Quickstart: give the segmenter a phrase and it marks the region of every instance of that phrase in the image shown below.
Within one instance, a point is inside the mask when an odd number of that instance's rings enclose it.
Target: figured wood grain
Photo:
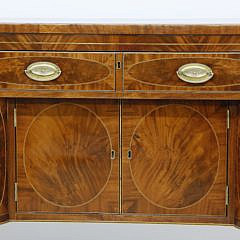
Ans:
[[[144,51],[179,52],[231,52],[240,50],[240,39],[239,35],[205,35],[201,34],[191,35],[162,35],[154,34],[148,35],[140,34],[136,35],[132,34],[103,34],[87,34],[67,33],[63,34],[49,33],[0,33],[0,49],[8,51],[11,50],[58,51]]]
[[[6,149],[6,125],[5,127],[6,121],[6,101],[3,99],[1,99],[0,104],[0,222],[6,220],[8,216],[7,201],[7,168]]]
[[[171,214],[169,215],[220,216],[225,216],[225,198],[226,176],[226,143],[227,139],[226,118],[226,106],[220,104],[208,102],[178,102],[150,101],[146,102],[130,100],[124,102],[123,107],[123,203],[123,213],[130,213],[156,215]],[[127,152],[130,148],[132,151],[132,158],[128,159]]]
[[[8,33],[0,33],[0,49],[5,50],[44,50],[55,51],[59,50],[64,51],[163,51],[176,52],[187,51],[198,52],[221,51],[236,51],[240,49],[240,40],[238,35],[217,35],[213,36],[209,35],[158,35],[154,34],[150,35],[146,35],[142,34],[138,35],[120,35],[122,34],[115,35],[107,34],[109,35],[91,34],[56,34],[52,33],[44,34],[34,33],[36,34],[28,33],[22,33],[18,34]]]
[[[5,58],[0,60],[0,69],[2,69],[0,76],[1,82],[4,82],[12,84],[35,85],[51,86],[58,85],[74,85],[89,84],[100,81],[105,78],[107,78],[110,73],[109,69],[107,67],[100,63],[92,61],[79,59],[73,59],[66,57],[50,57],[46,59],[42,57],[22,57],[18,58]],[[33,63],[38,62],[42,62],[47,61],[52,62],[58,66],[59,66],[63,74],[57,79],[53,81],[47,81],[43,82],[39,81],[35,81],[29,78],[23,74],[26,67]],[[61,64],[65,62],[65,65]],[[91,70],[94,69],[94,71]]]
[[[145,35],[152,34],[204,34],[213,35],[217,34],[222,35],[228,35],[239,34],[240,32],[238,24],[85,24],[60,24],[44,24],[18,23],[14,24],[8,23],[2,23],[0,26],[0,32],[5,33],[11,32],[12,33],[70,33],[93,34],[147,34]]]
[[[27,131],[24,143],[24,161],[26,174],[30,183],[34,189],[43,199],[60,206],[76,206],[88,203],[103,191],[111,173],[112,164],[111,157],[111,142],[107,130],[99,118],[92,112],[80,105],[70,104],[58,104],[43,110],[34,118]]]
[[[3,199],[5,193],[6,183],[6,155],[4,149],[6,148],[5,145],[5,132],[4,127],[5,129],[4,122],[2,112],[1,110],[0,117],[1,117],[0,122],[1,123],[0,128],[0,137],[1,135],[0,144],[1,148],[0,165],[0,206],[2,205]]]
[[[214,183],[218,171],[219,151],[219,145],[213,128],[206,118],[194,109],[181,105],[168,105],[153,110],[141,119],[134,132],[131,140],[130,147],[133,155],[130,164],[133,179],[138,189],[147,200],[160,207],[171,208],[184,208],[194,204],[200,200],[207,194]]]
[[[78,101],[74,102],[62,101],[31,101],[23,100],[18,102],[17,107],[17,135],[18,153],[17,151],[18,163],[17,175],[18,183],[18,205],[17,212],[64,212],[68,213],[73,212],[106,212],[111,213],[118,211],[118,115],[116,101]],[[116,158],[111,160],[111,149],[116,150]]]
[[[0,86],[0,97],[22,97],[83,98],[148,98],[153,99],[157,98],[192,99],[240,99],[238,75],[239,70],[238,66],[239,60],[238,54],[229,53],[231,47],[238,46],[240,39],[238,35],[230,36],[184,35],[180,36],[170,35],[169,36],[163,35],[159,36],[155,35],[141,35],[137,36],[131,35],[106,35],[48,34],[50,35],[42,34],[6,34],[0,35],[0,50],[1,48],[1,43],[7,44],[7,48],[11,51],[15,49],[14,44],[20,49],[31,50],[36,49],[40,51],[36,52],[2,52],[0,56],[3,62],[3,58],[9,58],[10,63],[13,59],[40,59],[53,61],[55,59],[64,59],[67,61],[59,63],[66,70],[59,79],[50,83],[37,83],[30,80],[21,71],[6,72],[6,78],[10,83],[3,82]],[[213,79],[204,85],[198,86],[187,85],[175,77],[175,69],[172,69],[172,62],[165,61],[165,68],[170,70],[159,72],[166,74],[171,81],[164,80],[164,84],[174,84],[170,85],[151,84],[152,79],[158,81],[160,76],[156,78],[146,70],[144,74],[140,74],[140,78],[145,77],[146,82],[135,81],[126,70],[136,64],[141,60],[150,62],[158,57],[164,62],[161,58],[181,58],[175,62],[183,63],[184,59],[186,55],[194,60],[199,60],[204,61],[214,67],[216,73]],[[111,74],[107,78],[89,83],[82,83],[80,77],[71,70],[71,61],[78,62],[83,60],[86,66],[86,63],[99,63],[99,67],[106,70],[107,67]],[[121,53],[67,53],[45,52],[42,50],[55,51],[80,51],[79,44],[83,46],[82,51],[117,51],[147,51],[152,50],[156,51],[181,52],[188,51],[197,52],[197,54],[153,54],[149,53],[141,54],[135,53],[130,56],[126,53],[127,59],[123,59],[122,66],[125,65],[124,74],[123,76],[122,69],[114,71],[115,65],[114,58],[121,59]],[[225,51],[225,54],[199,54],[205,51]],[[20,84],[14,84],[17,76],[17,72],[20,74]],[[89,75],[96,77],[94,68],[91,67]],[[122,91],[121,84],[125,83],[125,91]],[[221,58],[219,64],[214,64],[218,58]],[[5,74],[2,72],[2,79],[5,79]],[[146,73],[150,74],[150,78],[147,77]],[[232,51],[238,51],[235,47]],[[225,74],[229,75],[228,80]],[[3,68],[9,65],[5,64]],[[75,64],[79,67],[81,64]],[[140,68],[141,71],[146,68]],[[42,59],[42,51],[44,55]],[[11,66],[10,69],[15,67]]]
[[[114,66],[115,63],[114,54],[102,53],[51,53],[53,54],[39,52],[31,53],[20,53],[22,52],[8,53],[0,53],[0,88],[2,89],[41,90],[60,90],[93,91],[115,91]],[[49,81],[43,82],[39,81],[35,81],[27,77],[24,71],[31,64],[37,62],[51,62],[59,66],[62,72],[60,76],[53,81]]]
[[[240,89],[239,70],[240,62],[238,54],[162,54],[140,53],[132,54],[127,52],[124,56],[125,69],[124,74],[124,89],[127,91],[161,91],[165,90],[170,91],[206,91],[239,91]],[[177,75],[176,73],[181,66],[190,63],[198,63],[207,65],[212,69],[214,76],[208,81],[204,83],[195,84],[182,81]]]

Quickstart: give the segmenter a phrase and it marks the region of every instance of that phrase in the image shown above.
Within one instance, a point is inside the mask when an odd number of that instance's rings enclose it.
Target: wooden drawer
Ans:
[[[50,90],[54,91],[58,90],[71,91],[115,91],[115,77],[114,73],[115,59],[115,55],[112,53],[57,53],[35,52],[0,52],[0,90],[8,89],[15,90],[13,89],[30,90]],[[40,62],[49,62],[55,64],[60,68],[61,72],[60,76],[53,80],[47,81],[37,80],[30,79],[25,73],[25,71],[29,65]]]
[[[186,53],[174,54],[141,53],[126,53],[124,56],[124,91],[166,91],[171,90],[175,92],[188,92],[199,91],[203,92],[230,91],[240,91],[240,54],[191,54]],[[192,83],[186,82],[180,79],[177,74],[178,69],[182,66],[191,63],[204,64],[212,70],[213,76],[208,81],[200,83]]]

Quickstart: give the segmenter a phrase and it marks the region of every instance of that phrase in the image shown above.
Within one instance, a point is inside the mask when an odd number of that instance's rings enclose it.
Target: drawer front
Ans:
[[[34,90],[56,90],[95,91],[115,91],[115,76],[114,78],[115,55],[110,53],[63,53],[19,52],[9,53],[11,52],[0,52],[0,89],[11,89]]]
[[[183,91],[230,91],[240,91],[240,54],[234,54],[167,54],[140,53],[128,53],[124,55],[124,91],[160,91],[164,90]],[[185,76],[181,76],[182,72]]]

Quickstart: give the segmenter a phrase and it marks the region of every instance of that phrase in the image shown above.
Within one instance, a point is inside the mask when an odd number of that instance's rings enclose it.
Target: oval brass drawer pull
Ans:
[[[29,65],[25,71],[25,74],[31,79],[37,81],[42,81],[42,82],[55,80],[56,79],[61,75],[61,70],[56,64],[49,62],[37,62]]]
[[[179,78],[183,81],[190,83],[203,83],[208,81],[212,78],[214,74],[211,68],[206,65],[197,63],[189,63],[191,64],[187,64],[183,65],[178,69],[177,74]]]

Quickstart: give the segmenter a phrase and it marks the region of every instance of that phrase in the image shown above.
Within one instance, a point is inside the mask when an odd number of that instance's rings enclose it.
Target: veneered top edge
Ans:
[[[80,34],[96,34],[119,35],[123,34],[132,35],[142,34],[145,35],[199,35],[240,35],[240,24],[186,24],[61,24],[54,24],[26,23],[22,24],[4,23],[0,23],[0,33],[45,33]]]

